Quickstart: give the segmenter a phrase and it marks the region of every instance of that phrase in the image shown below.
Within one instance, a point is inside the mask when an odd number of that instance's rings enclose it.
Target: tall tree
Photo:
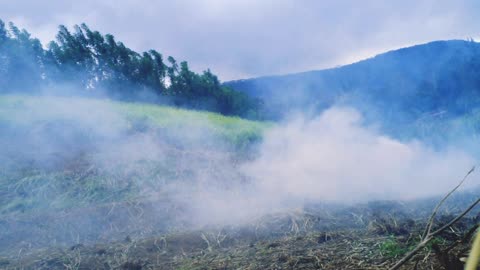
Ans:
[[[173,57],[169,56],[165,64],[162,54],[154,50],[138,53],[130,49],[120,42],[116,41],[113,35],[103,35],[99,32],[91,30],[86,24],[76,25],[71,33],[67,27],[60,25],[55,41],[50,42],[46,51],[37,39],[33,39],[27,31],[18,29],[14,24],[9,24],[9,30],[1,20],[0,22],[0,81],[12,88],[34,89],[33,84],[38,88],[42,85],[50,87],[58,82],[70,84],[81,89],[90,89],[89,94],[105,93],[114,98],[126,99],[138,98],[142,96],[155,97],[155,101],[162,98],[173,99],[174,103],[181,106],[217,111],[227,114],[236,114],[240,115],[249,110],[257,108],[254,102],[243,95],[222,86],[216,76],[209,69],[201,74],[193,72],[186,61],[178,63]],[[143,95],[148,91],[153,95]]]

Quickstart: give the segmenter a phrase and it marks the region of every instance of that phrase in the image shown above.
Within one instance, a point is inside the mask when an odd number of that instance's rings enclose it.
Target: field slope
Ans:
[[[211,183],[235,182],[239,179],[232,166],[249,158],[249,154],[261,138],[263,133],[271,124],[223,116],[219,114],[138,103],[128,103],[95,99],[41,96],[3,95],[0,99],[0,210],[0,253],[28,247],[48,246],[53,243],[68,244],[79,242],[94,242],[100,239],[113,239],[118,236],[147,234],[156,231],[166,231],[182,222],[186,226],[194,221],[178,221],[187,210],[177,211],[171,209],[190,203],[175,191],[182,185],[192,185],[204,179],[212,179]]]

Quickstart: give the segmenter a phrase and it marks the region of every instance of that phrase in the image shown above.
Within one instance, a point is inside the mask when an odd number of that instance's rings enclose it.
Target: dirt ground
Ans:
[[[266,216],[245,225],[204,228],[200,230],[179,231],[156,236],[134,237],[127,236],[121,241],[90,244],[78,244],[67,247],[53,247],[24,251],[20,250],[0,258],[0,269],[127,269],[131,270],[144,269],[387,269],[391,266],[416,245],[425,225],[427,209],[431,209],[431,203],[416,203],[416,209],[409,205],[392,202],[377,202],[358,206],[333,210],[316,206],[300,210]],[[477,215],[473,213],[437,237],[407,264],[402,269],[463,269],[463,261],[469,249],[471,237],[478,221]],[[454,210],[441,212],[435,223],[437,227],[449,221],[454,215]]]

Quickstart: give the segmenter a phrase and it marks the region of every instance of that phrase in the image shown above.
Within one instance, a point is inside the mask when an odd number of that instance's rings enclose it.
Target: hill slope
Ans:
[[[186,193],[191,195],[201,187],[200,181],[209,181],[209,186],[232,184],[241,180],[234,167],[238,160],[246,159],[247,150],[260,140],[263,132],[270,124],[222,116],[214,113],[200,112],[136,103],[128,103],[91,99],[10,95],[0,97],[0,193],[0,253],[19,248],[26,248],[58,244],[97,241],[101,239],[115,239],[115,235],[136,235],[165,230],[174,225],[179,228],[196,220],[190,217],[186,222],[181,219],[187,215],[193,216],[187,208],[195,202],[194,198],[182,198]]]
[[[453,41],[438,41],[388,52],[360,62],[336,68],[281,76],[263,77],[229,82],[225,83],[231,87],[263,100],[271,116],[275,118],[287,116],[292,111],[308,108],[314,111],[320,111],[335,104],[353,106],[360,110],[371,120],[383,123],[387,130],[394,134],[418,119],[431,118],[435,120],[439,118],[454,118],[475,112],[480,100],[480,44],[472,41],[451,40]]]

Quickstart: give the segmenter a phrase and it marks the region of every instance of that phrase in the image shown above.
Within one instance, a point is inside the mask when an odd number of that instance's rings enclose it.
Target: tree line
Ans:
[[[262,102],[258,99],[254,98],[221,84],[217,76],[208,69],[200,74],[193,72],[186,61],[179,62],[170,56],[164,59],[163,55],[155,50],[151,50],[141,53],[136,52],[115,39],[113,35],[91,30],[86,24],[76,25],[72,31],[61,24],[55,39],[45,47],[25,29],[21,30],[12,23],[6,24],[0,19],[0,92],[34,92],[46,89],[76,89],[72,92],[79,94],[102,95],[121,100],[139,100],[160,103],[166,103],[177,106],[217,112],[227,115],[235,115],[251,119],[262,119]]]

